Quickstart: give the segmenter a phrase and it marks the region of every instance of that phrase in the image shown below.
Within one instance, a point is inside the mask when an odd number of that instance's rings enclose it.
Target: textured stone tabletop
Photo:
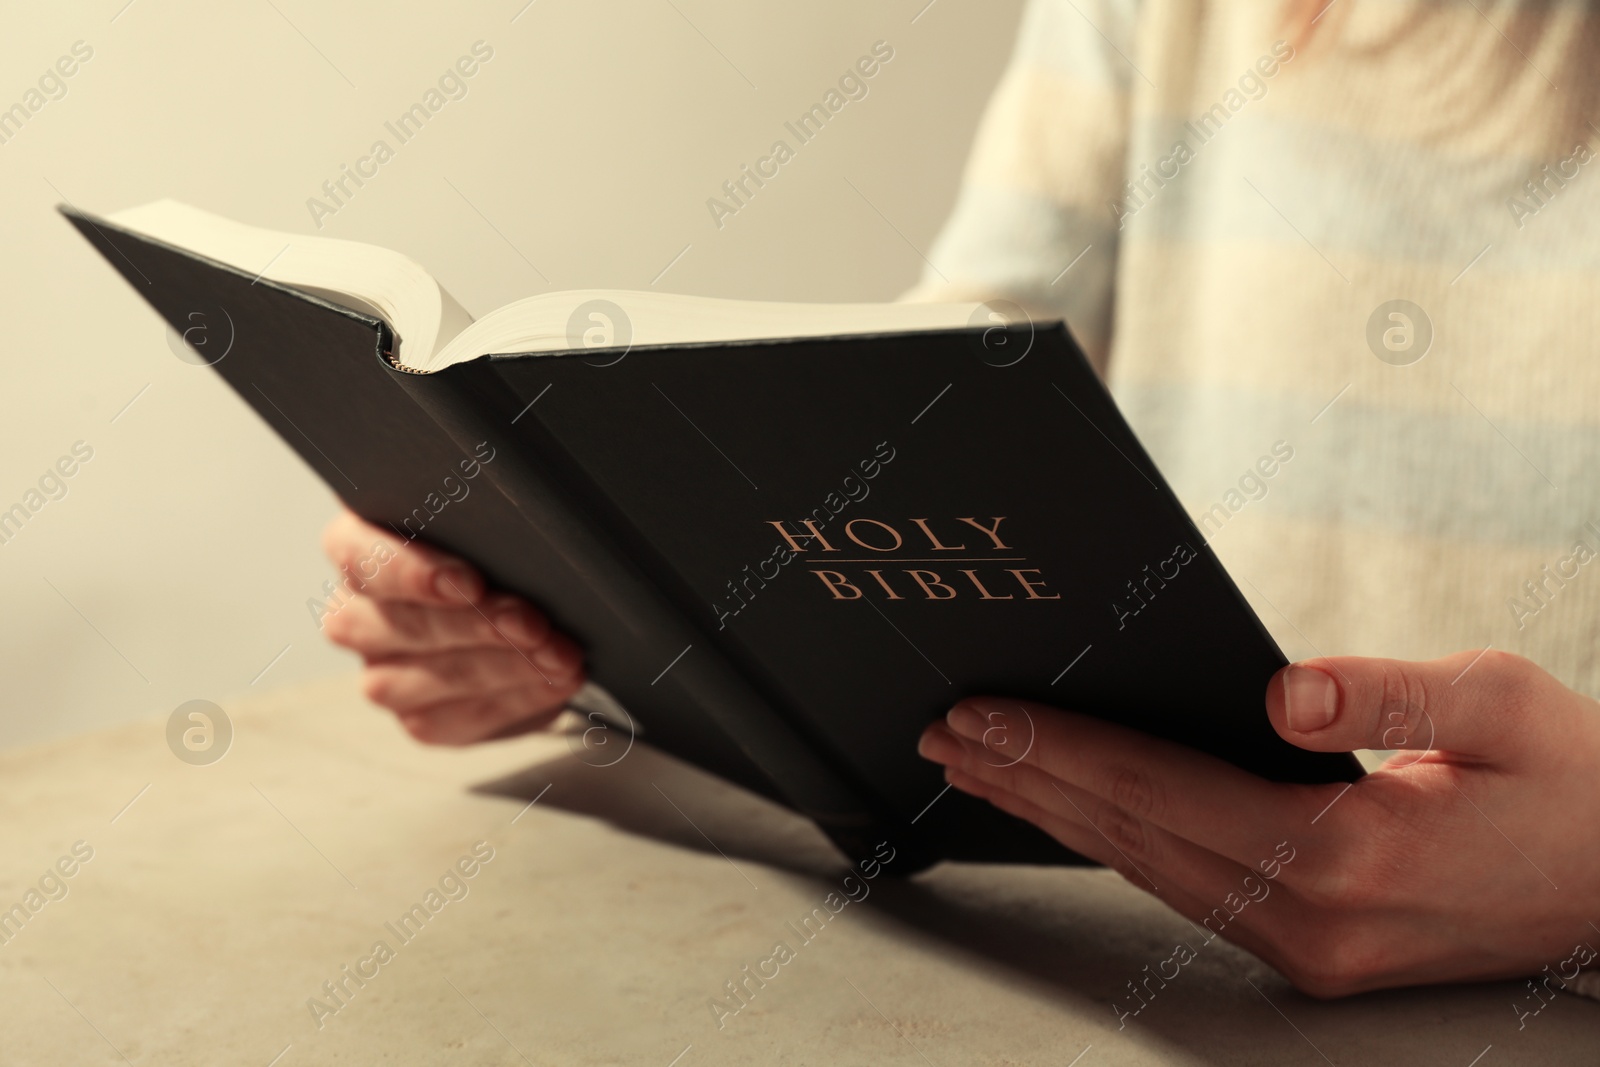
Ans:
[[[1194,929],[1107,872],[950,865],[899,883],[885,876],[845,887],[843,866],[809,823],[637,745],[615,766],[575,750],[566,737],[535,736],[464,751],[422,749],[356,696],[351,678],[228,704],[234,735],[226,757],[206,767],[184,764],[168,749],[165,718],[0,756],[0,908],[22,907],[0,931],[0,1064],[307,1065],[312,1064],[892,1064],[921,1065],[1302,1064],[1593,1064],[1600,1061],[1600,1005],[1564,997],[1518,1026],[1519,983],[1414,990],[1319,1004],[1301,996],[1252,958],[1219,942],[1205,947],[1121,1031],[1112,1004]],[[743,982],[745,1000],[731,999],[726,983]]]

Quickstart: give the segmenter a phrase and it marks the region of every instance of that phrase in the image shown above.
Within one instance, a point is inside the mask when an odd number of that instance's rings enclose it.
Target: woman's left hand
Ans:
[[[1360,658],[1319,659],[1287,667],[1268,684],[1267,714],[1282,738],[1311,751],[1401,750],[1356,784],[1294,785],[1270,783],[1211,756],[1088,716],[998,697],[965,700],[923,734],[920,753],[944,766],[950,784],[1039,826],[1073,850],[1106,865],[1190,919],[1256,953],[1311,996],[1334,997],[1385,987],[1534,975],[1546,966],[1573,972],[1574,944],[1600,943],[1600,817],[1600,706],[1521,657],[1490,651],[1416,662]]]

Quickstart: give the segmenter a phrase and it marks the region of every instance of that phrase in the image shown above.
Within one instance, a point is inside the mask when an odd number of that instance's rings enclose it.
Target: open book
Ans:
[[[109,222],[257,276],[305,291],[387,322],[398,340],[392,359],[399,368],[428,373],[488,353],[534,353],[598,347],[616,348],[968,327],[980,307],[975,304],[781,304],[703,298],[651,292],[597,290],[558,292],[518,300],[475,320],[413,260],[385,248],[349,241],[282,233],[244,225],[169,199],[109,215]],[[602,307],[572,319],[573,309],[600,302],[625,309],[625,321],[610,320]]]
[[[954,790],[914,750],[920,731],[966,694],[1010,695],[1085,711],[1197,747],[1275,780],[1347,781],[1361,772],[1352,756],[1303,752],[1278,738],[1262,710],[1266,681],[1286,662],[1151,463],[1066,330],[980,305],[770,305],[618,290],[551,293],[515,302],[474,321],[412,260],[378,247],[255,229],[164,200],[102,219],[64,209],[77,230],[352,508],[370,521],[472,559],[494,583],[530,598],[586,647],[593,685],[578,701],[615,743],[589,763],[623,758],[635,736],[808,814],[853,860],[892,851],[902,873],[942,859],[1072,863],[1078,859],[1034,828]]]

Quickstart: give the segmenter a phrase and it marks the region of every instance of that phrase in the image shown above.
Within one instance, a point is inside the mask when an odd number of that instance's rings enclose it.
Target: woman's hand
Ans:
[[[944,765],[951,784],[1043,828],[1070,848],[1104,864],[1192,920],[1260,955],[1306,993],[1324,997],[1423,983],[1524,976],[1571,968],[1575,944],[1600,942],[1600,831],[1600,707],[1523,658],[1491,651],[1422,662],[1353,658],[1318,659],[1286,668],[1268,685],[1267,713],[1281,737],[1308,750],[1399,749],[1382,767],[1351,786],[1272,784],[1209,756],[1087,716],[1000,698],[965,700],[923,735],[921,753]]]
[[[488,591],[483,577],[463,561],[418,543],[404,541],[345,510],[328,525],[322,538],[326,554],[346,576],[355,594],[332,606],[321,622],[329,639],[360,654],[366,663],[361,683],[367,698],[393,711],[413,737],[428,743],[462,745],[537,729],[553,720],[585,681],[580,648],[566,636],[555,632],[539,610],[516,596]]]

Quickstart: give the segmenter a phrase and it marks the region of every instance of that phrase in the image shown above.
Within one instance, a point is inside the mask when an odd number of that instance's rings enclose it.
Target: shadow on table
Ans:
[[[1559,1042],[1553,1025],[1537,1041],[1519,1036],[1509,1004],[1523,993],[1517,982],[1403,990],[1320,1003],[1302,996],[1256,958],[1220,940],[1206,944],[1193,926],[1103,870],[945,864],[910,879],[877,878],[865,903],[876,920],[899,928],[902,936],[969,959],[972,966],[1037,993],[1103,1007],[1108,1025],[1137,1004],[1129,984],[1138,985],[1149,1005],[1126,1021],[1129,1037],[1153,1038],[1193,1062],[1264,1064],[1343,1062],[1345,1058],[1397,1063],[1402,1055],[1465,1064],[1488,1045],[1518,1042],[1520,1051],[1548,1056],[1539,1062],[1590,1062],[1562,1056],[1600,1038],[1600,1011],[1580,1002],[1561,1014],[1577,1027]],[[733,865],[758,864],[814,884],[818,904],[848,871],[848,864],[811,821],[640,743],[613,767],[592,766],[575,753],[475,787],[474,792],[520,799],[606,822],[619,830],[668,844],[720,856]],[[1182,940],[1197,957],[1166,985],[1148,977]]]
[[[475,786],[473,791],[528,800],[543,794],[539,804],[601,820],[623,831],[681,847],[756,862],[802,874],[821,876],[843,871],[848,864],[820,830],[808,820],[772,801],[719,779],[640,741],[610,765],[583,747],[573,733],[575,754],[538,764],[509,777]]]

